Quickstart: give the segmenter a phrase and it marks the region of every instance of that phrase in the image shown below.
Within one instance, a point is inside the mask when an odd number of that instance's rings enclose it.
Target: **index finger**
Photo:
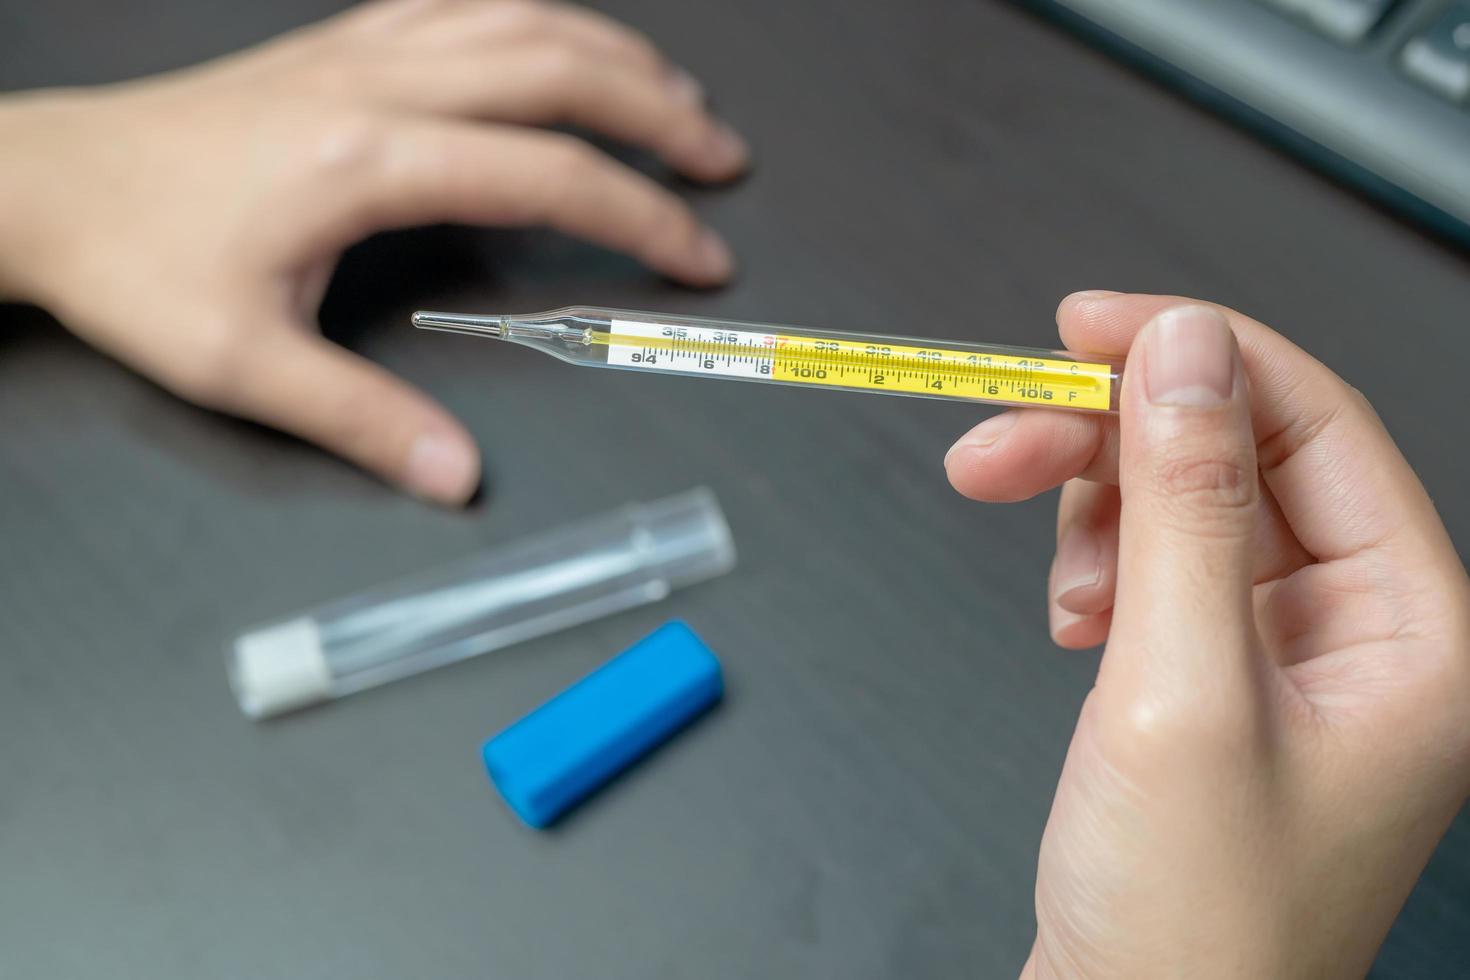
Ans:
[[[1262,475],[1298,541],[1319,561],[1343,557],[1390,540],[1405,526],[1438,526],[1438,519],[1421,485],[1366,400],[1321,363],[1263,324],[1230,309],[1215,307],[1225,315],[1237,339],[1251,386],[1252,421]],[[1034,494],[1072,475],[1116,482],[1116,420],[1107,417],[1024,412],[1006,435],[1006,443],[1017,442],[1017,459],[1009,459],[999,443],[988,461],[970,467],[989,470],[978,482],[1008,483],[1012,492]],[[1085,292],[1064,299],[1057,315],[1061,336],[1069,349],[1114,355],[1126,353],[1139,329],[1161,311],[1191,301],[1179,297]],[[1015,463],[1022,457],[1031,464],[1030,477],[1021,473]]]

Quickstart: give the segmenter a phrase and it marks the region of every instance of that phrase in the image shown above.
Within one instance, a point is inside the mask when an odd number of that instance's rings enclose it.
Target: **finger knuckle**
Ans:
[[[1192,524],[1214,521],[1235,521],[1243,514],[1254,513],[1259,496],[1258,477],[1253,461],[1244,455],[1221,454],[1201,456],[1162,456],[1153,465],[1152,484],[1175,515]]]
[[[589,145],[576,137],[557,133],[542,133],[535,137],[538,141],[536,174],[526,185],[525,192],[507,199],[503,205],[503,220],[507,225],[522,226],[550,222],[578,207],[578,203],[598,165],[597,152]]]
[[[1359,423],[1380,429],[1384,427],[1381,415],[1366,394],[1356,387],[1346,385],[1348,409],[1348,415]]]
[[[379,165],[382,161],[387,140],[385,126],[381,120],[364,113],[341,112],[334,114],[324,123],[317,127],[309,144],[310,164],[317,172],[330,178],[352,175]]]
[[[553,9],[549,4],[535,0],[502,0],[495,4],[492,13],[499,29],[516,35],[522,38],[534,37],[549,33],[552,29]]]
[[[1353,385],[1344,382],[1344,387],[1347,400],[1353,410],[1377,418],[1377,413],[1370,400],[1360,389]]]
[[[1240,460],[1227,457],[1204,458],[1163,459],[1156,466],[1157,485],[1172,496],[1188,497],[1198,495],[1225,506],[1243,506],[1253,502],[1255,485],[1254,474]]]
[[[184,355],[176,360],[162,380],[167,387],[184,399],[207,408],[223,411],[230,411],[237,405],[242,389],[248,351],[242,339],[243,335],[236,325],[225,322],[205,323],[191,334]]]
[[[371,385],[351,385],[338,392],[324,412],[324,435],[336,450],[360,460],[373,455],[372,449],[382,443],[392,430],[391,425],[386,425],[383,410],[388,403],[379,387]]]
[[[665,66],[664,58],[661,52],[653,42],[646,36],[635,31],[627,31],[620,38],[621,43],[631,58],[652,68],[659,68]]]
[[[302,89],[330,100],[346,100],[361,88],[361,74],[352,63],[334,51],[327,50],[316,57],[313,62],[299,77]]]
[[[586,142],[575,137],[552,133],[548,138],[543,172],[544,184],[555,194],[573,192],[587,180],[598,167],[598,153]]]
[[[655,72],[668,70],[669,66],[663,54],[648,36],[623,24],[609,21],[605,23],[603,42],[606,46],[615,51],[631,65],[646,71]]]
[[[1111,751],[1120,759],[1130,759],[1140,764],[1175,758],[1189,760],[1193,763],[1222,759],[1253,760],[1264,745],[1261,726],[1255,715],[1219,697],[1203,694],[1199,696],[1169,698],[1141,694],[1121,703],[1106,728]]]
[[[586,60],[568,44],[559,41],[542,45],[537,52],[533,62],[542,84],[548,88],[565,93],[579,89],[589,73]]]

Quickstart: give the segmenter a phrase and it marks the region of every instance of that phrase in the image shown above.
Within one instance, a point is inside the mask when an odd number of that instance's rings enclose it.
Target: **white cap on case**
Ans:
[[[331,677],[316,624],[311,617],[299,617],[242,635],[234,641],[229,662],[230,683],[242,711],[252,719],[266,718],[322,701],[330,695]]]

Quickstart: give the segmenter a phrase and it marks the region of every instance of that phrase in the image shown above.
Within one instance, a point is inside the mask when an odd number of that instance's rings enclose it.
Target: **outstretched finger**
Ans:
[[[323,203],[331,214],[320,239],[296,243],[304,259],[355,241],[377,230],[438,222],[450,222],[517,227],[545,225],[631,255],[660,272],[692,285],[714,285],[729,278],[734,262],[725,242],[698,220],[688,206],[665,188],[572,136],[512,126],[488,126],[420,119],[370,120],[340,177]]]
[[[572,124],[650,150],[688,177],[704,181],[726,181],[740,174],[749,162],[745,142],[729,127],[707,112],[698,88],[684,74],[644,72],[619,61],[590,56],[583,49],[563,44],[545,43],[516,48],[490,60],[472,52],[443,58],[414,52],[373,66],[369,74],[376,102],[406,108],[510,123],[543,125]]]
[[[946,455],[944,465],[951,484],[964,496],[987,502],[1013,502],[1026,499],[1075,479],[1116,484],[1118,431],[1117,418],[1039,408],[1012,409],[984,421],[959,438]]]
[[[480,482],[480,460],[477,446],[461,424],[427,396],[380,367],[324,339],[300,324],[285,323],[264,327],[232,359],[228,377],[217,377],[209,391],[195,392],[196,400],[307,440],[431,501],[460,506],[473,495]]]

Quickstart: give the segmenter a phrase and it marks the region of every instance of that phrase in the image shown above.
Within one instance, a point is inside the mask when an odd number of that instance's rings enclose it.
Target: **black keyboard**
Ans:
[[[1470,244],[1470,0],[1021,0],[1071,26],[1121,56],[1140,65],[1322,167],[1466,244]]]

